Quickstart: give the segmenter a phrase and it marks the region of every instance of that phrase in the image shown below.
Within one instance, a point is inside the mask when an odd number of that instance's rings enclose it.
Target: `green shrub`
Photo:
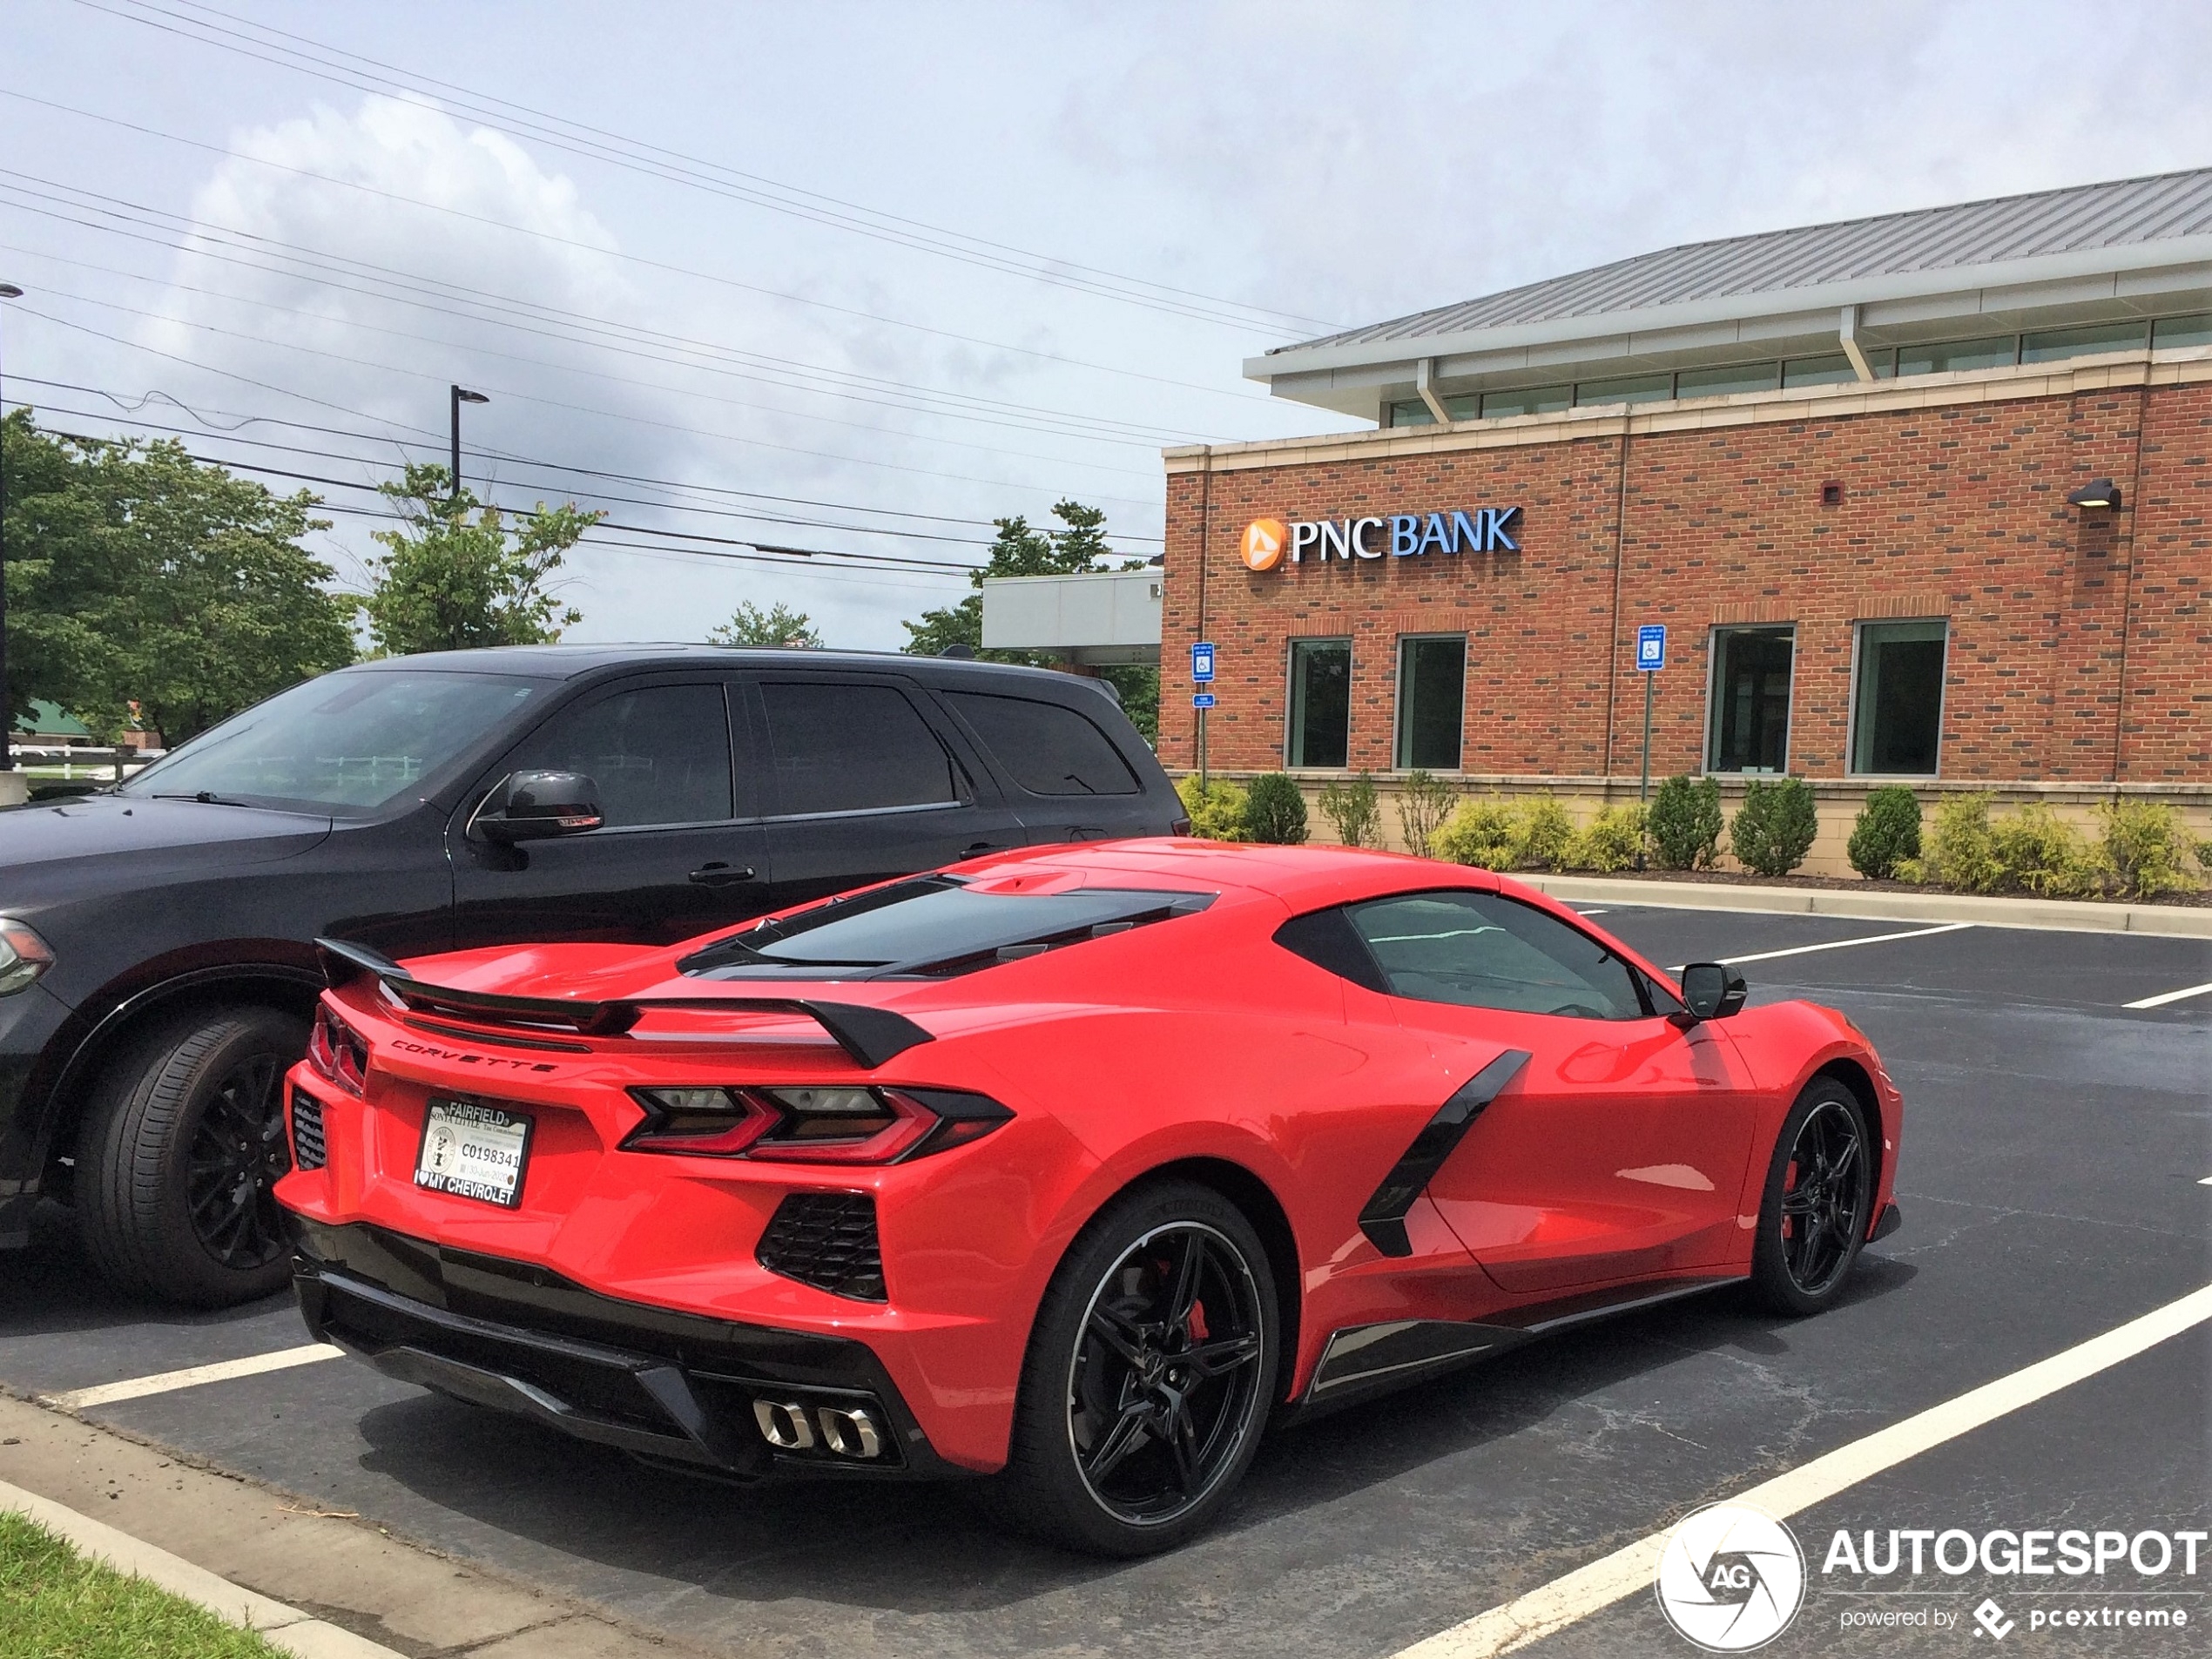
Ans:
[[[1575,833],[1572,815],[1556,799],[1547,793],[1527,799],[1521,804],[1518,840],[1514,868],[1559,869]]]
[[[1414,769],[1405,778],[1397,806],[1406,851],[1426,854],[1435,833],[1451,813],[1459,798],[1456,787],[1423,769]]]
[[[1251,841],[1278,845],[1303,845],[1308,836],[1308,817],[1305,799],[1296,783],[1285,773],[1276,772],[1256,778],[1250,786],[1244,807],[1244,824]]]
[[[1647,819],[1648,833],[1659,863],[1668,869],[1684,870],[1711,867],[1716,860],[1723,820],[1719,786],[1716,779],[1678,775],[1664,779],[1651,803]]]
[[[1199,838],[1226,841],[1244,841],[1250,838],[1245,825],[1246,791],[1225,781],[1214,780],[1202,792],[1196,774],[1183,778],[1176,787],[1191,822],[1191,833]]]
[[[1514,867],[1521,840],[1519,815],[1510,803],[1494,798],[1462,800],[1446,822],[1433,833],[1427,849],[1435,858],[1493,871],[1508,870]]]
[[[1757,874],[1768,877],[1785,876],[1799,866],[1809,852],[1817,833],[1817,806],[1813,791],[1804,779],[1785,777],[1770,781],[1756,779],[1747,779],[1745,797],[1731,825],[1731,848],[1738,860]]]
[[[1850,862],[1861,876],[1873,880],[1896,876],[1901,861],[1920,858],[1922,815],[1914,791],[1902,785],[1872,788],[1856,821],[1846,849]]]
[[[2101,893],[2110,871],[2101,847],[2093,847],[2082,833],[2055,816],[2049,807],[2037,802],[1993,820],[1990,826],[1993,853],[2000,868],[2001,886],[2021,888],[2043,897],[2085,897]]]
[[[1646,811],[1640,804],[1628,804],[1603,809],[1592,821],[1574,834],[1559,861],[1562,869],[1610,873],[1632,867],[1645,847]]]
[[[2121,799],[2100,804],[2095,811],[2101,827],[2104,854],[2122,894],[2130,898],[2148,898],[2165,892],[2194,891],[2198,884],[2187,868],[2193,851],[2202,862],[2204,849],[2195,847],[2177,810],[2168,804]]]
[[[2005,868],[1997,853],[1989,814],[1990,795],[1975,792],[1950,797],[1939,803],[1920,859],[1901,861],[1899,871],[1905,880],[1939,885],[1970,893],[1991,893],[2005,882]]]
[[[1371,775],[1363,770],[1347,782],[1332,781],[1322,789],[1318,800],[1320,811],[1331,823],[1343,846],[1357,847],[1380,846],[1381,832],[1379,799]]]

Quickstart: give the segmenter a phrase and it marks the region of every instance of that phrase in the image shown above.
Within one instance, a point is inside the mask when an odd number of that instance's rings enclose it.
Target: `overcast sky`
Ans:
[[[900,619],[955,597],[991,521],[1070,497],[1103,507],[1129,553],[1159,550],[1162,444],[1327,429],[1336,417],[1269,401],[1239,364],[1268,347],[1685,241],[2212,163],[2212,6],[2168,5],[1177,3],[1174,5],[644,4],[7,0],[0,65],[0,276],[30,291],[3,316],[7,397],[66,430],[122,432],[125,403],[206,455],[309,475],[334,507],[374,507],[363,487],[442,450],[452,381],[491,395],[464,415],[471,473],[502,502],[574,496],[611,515],[572,569],[578,638],[696,639],[741,600],[797,605],[840,645],[896,646]],[[341,514],[320,547],[355,588],[374,520]],[[872,556],[849,563],[743,553],[760,544]]]

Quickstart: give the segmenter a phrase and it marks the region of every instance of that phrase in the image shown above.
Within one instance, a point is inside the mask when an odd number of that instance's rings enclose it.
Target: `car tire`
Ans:
[[[307,1025],[295,1015],[265,1007],[198,1010],[149,1031],[126,1049],[98,1079],[79,1129],[73,1197],[80,1235],[100,1273],[121,1290],[200,1308],[226,1306],[267,1297],[290,1282],[290,1254],[270,1188],[291,1167],[282,1109],[283,1074],[307,1049]]]
[[[1135,1188],[1108,1204],[1072,1244],[1044,1297],[1032,1331],[1016,1406],[1008,1464],[996,1483],[1007,1514],[1028,1533],[1077,1551],[1116,1557],[1141,1556],[1177,1547],[1212,1523],[1255,1455],[1275,1396],[1281,1321],[1265,1250],[1244,1214],[1214,1190],[1177,1180]]]
[[[1755,1241],[1751,1284],[1756,1298],[1771,1312],[1794,1317],[1822,1312],[1839,1298],[1871,1224],[1876,1168],[1875,1148],[1864,1106],[1851,1089],[1831,1077],[1815,1077],[1799,1095],[1777,1136],[1764,1186]]]

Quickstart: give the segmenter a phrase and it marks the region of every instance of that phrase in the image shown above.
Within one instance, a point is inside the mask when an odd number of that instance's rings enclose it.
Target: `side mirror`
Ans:
[[[1682,998],[1690,1015],[1699,1021],[1724,1018],[1740,1011],[1746,999],[1748,988],[1743,974],[1724,963],[1693,963],[1683,969],[1681,977]]]
[[[597,785],[589,775],[569,771],[519,771],[494,787],[470,821],[469,833],[502,846],[586,832],[599,827],[604,820]]]

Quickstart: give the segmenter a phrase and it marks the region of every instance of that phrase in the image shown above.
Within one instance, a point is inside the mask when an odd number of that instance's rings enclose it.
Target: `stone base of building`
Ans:
[[[20,771],[11,769],[0,772],[0,807],[24,805],[28,798],[28,783]]]
[[[2094,836],[2093,810],[2099,803],[2116,799],[2157,800],[2177,806],[2194,836],[2212,839],[2212,785],[2109,785],[1910,779],[1812,780],[1820,826],[1814,846],[1797,874],[1854,877],[1846,853],[1848,840],[1870,790],[1885,784],[1907,783],[1919,796],[1926,824],[1945,796],[1978,792],[1991,794],[1994,813],[2032,803],[2048,805],[2056,815]],[[1513,799],[1548,794],[1560,801],[1581,826],[1607,806],[1635,802],[1639,797],[1638,778],[1461,775],[1444,777],[1462,798]],[[1383,846],[1392,851],[1426,851],[1407,846],[1399,818],[1405,773],[1372,773],[1379,803]],[[1321,791],[1347,775],[1338,772],[1292,772],[1308,807],[1310,840],[1332,845],[1339,839],[1318,805]],[[1721,776],[1723,820],[1731,822],[1744,793],[1742,777]],[[1210,770],[1209,777],[1245,786],[1260,774],[1256,772]],[[1733,872],[1743,868],[1725,850],[1726,834],[1719,868]]]

